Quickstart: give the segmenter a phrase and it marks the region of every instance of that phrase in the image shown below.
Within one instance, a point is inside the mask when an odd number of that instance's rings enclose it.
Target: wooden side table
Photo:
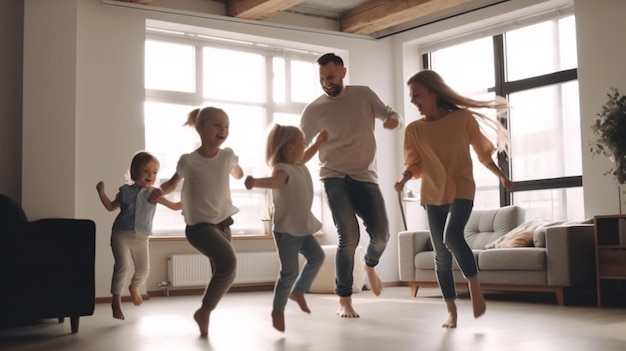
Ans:
[[[626,215],[605,215],[594,217],[594,221],[596,252],[597,296],[597,302],[599,307],[626,307]]]

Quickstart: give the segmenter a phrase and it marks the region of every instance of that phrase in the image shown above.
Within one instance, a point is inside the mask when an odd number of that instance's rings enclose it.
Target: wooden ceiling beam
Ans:
[[[406,0],[400,1],[378,0],[372,0],[347,11],[340,16],[340,30],[344,32],[359,34],[370,35],[382,30],[414,20],[420,17],[431,15],[459,6],[469,3],[474,0]]]
[[[225,4],[226,14],[230,16],[244,19],[261,20],[299,4],[305,0],[226,0]]]

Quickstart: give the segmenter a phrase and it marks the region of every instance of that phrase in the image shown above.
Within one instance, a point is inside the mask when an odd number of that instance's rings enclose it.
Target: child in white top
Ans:
[[[147,152],[142,151],[135,154],[131,162],[130,171],[130,178],[133,182],[121,186],[114,200],[110,200],[105,192],[105,187],[102,181],[98,182],[96,187],[100,199],[105,208],[110,211],[121,209],[112,225],[111,246],[115,262],[111,286],[112,301],[111,305],[113,317],[121,320],[125,319],[121,306],[121,294],[133,266],[134,270],[130,284],[129,289],[134,305],[139,306],[143,301],[139,288],[144,285],[149,273],[149,255],[148,238],[152,231],[152,223],[155,212],[156,206],[147,201],[149,194],[155,189],[153,185],[157,178],[159,163],[155,156]],[[172,202],[165,198],[160,198],[158,202],[173,210],[181,210],[181,202]]]
[[[305,164],[317,151],[320,145],[327,140],[329,134],[325,131],[320,132],[315,143],[305,150],[303,133],[298,127],[275,125],[271,130],[268,136],[266,151],[266,161],[273,170],[271,177],[261,178],[247,177],[244,184],[248,190],[255,187],[272,189],[272,195],[274,206],[274,237],[281,264],[281,270],[274,291],[273,309],[271,313],[273,326],[282,333],[285,329],[284,311],[288,298],[297,302],[302,311],[310,313],[303,294],[308,291],[324,260],[324,253],[313,234],[321,228],[321,224],[311,212],[313,197],[313,188],[311,176]],[[306,258],[306,263],[300,273],[298,257],[299,252]]]
[[[229,120],[227,114],[221,109],[213,107],[206,107],[202,109],[196,109],[189,113],[186,125],[195,127],[201,138],[201,146],[192,153],[182,155],[178,162],[176,172],[171,179],[164,183],[151,194],[150,201],[157,201],[162,194],[167,194],[174,190],[179,182],[184,178],[181,199],[186,226],[185,233],[190,244],[203,254],[209,258],[213,274],[205,290],[201,306],[193,315],[202,337],[207,337],[210,317],[211,313],[233,282],[236,272],[236,258],[231,242],[231,232],[230,227],[233,223],[232,217],[238,210],[232,203],[229,182],[229,175],[240,180],[243,176],[243,172],[232,149],[220,147],[229,135]]]

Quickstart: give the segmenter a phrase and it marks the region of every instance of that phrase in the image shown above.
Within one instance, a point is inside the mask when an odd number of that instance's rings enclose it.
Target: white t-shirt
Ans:
[[[296,236],[302,236],[312,234],[319,230],[323,224],[312,214],[311,209],[313,198],[313,186],[311,176],[307,167],[303,165],[295,165],[283,163],[279,163],[274,166],[275,170],[282,170],[286,172],[289,178],[287,183],[281,189],[272,189],[273,202],[275,207],[274,218],[274,230],[278,232],[287,233]]]
[[[229,181],[230,172],[233,167],[238,164],[238,158],[230,148],[219,149],[214,157],[208,158],[201,156],[197,150],[189,154],[181,155],[177,165],[177,174],[184,179],[181,197],[183,215],[187,225],[202,223],[218,224],[239,211],[232,203]]]
[[[328,140],[320,146],[319,152],[320,168],[320,178],[342,178],[347,175],[359,181],[377,183],[376,162],[376,143],[374,133],[376,118],[384,121],[388,117],[399,118],[398,114],[385,105],[380,99],[368,86],[346,86],[347,94],[339,99],[332,99],[323,94],[304,108],[300,125],[305,134],[305,144],[308,145],[317,134],[323,129],[327,130],[329,134]]]

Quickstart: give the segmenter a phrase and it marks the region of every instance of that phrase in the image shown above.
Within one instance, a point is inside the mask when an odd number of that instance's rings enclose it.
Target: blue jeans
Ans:
[[[356,216],[359,216],[362,220],[370,239],[365,256],[365,262],[367,266],[374,267],[378,264],[379,260],[385,249],[389,238],[389,225],[384,200],[378,184],[358,181],[347,176],[343,178],[333,178],[323,179],[325,190],[338,234],[338,248],[336,252],[336,284],[335,293],[341,297],[347,297],[352,295],[354,260],[354,254],[360,239],[360,231]]]
[[[299,236],[291,235],[286,233],[274,232],[274,237],[280,261],[281,267],[280,274],[274,289],[273,311],[284,311],[289,296],[292,291],[308,292],[313,281],[324,261],[325,255],[316,238],[312,235]],[[299,266],[299,252],[305,257],[306,261],[301,273]]]
[[[472,210],[474,201],[465,199],[455,199],[452,204],[440,205],[426,205],[426,209],[430,228],[430,236],[433,246],[435,254],[435,265],[437,278],[444,300],[451,300],[456,298],[455,284],[452,269],[452,257],[453,255],[459,267],[466,278],[470,278],[476,276],[478,272],[473,252],[467,243],[464,237],[464,230]]]

